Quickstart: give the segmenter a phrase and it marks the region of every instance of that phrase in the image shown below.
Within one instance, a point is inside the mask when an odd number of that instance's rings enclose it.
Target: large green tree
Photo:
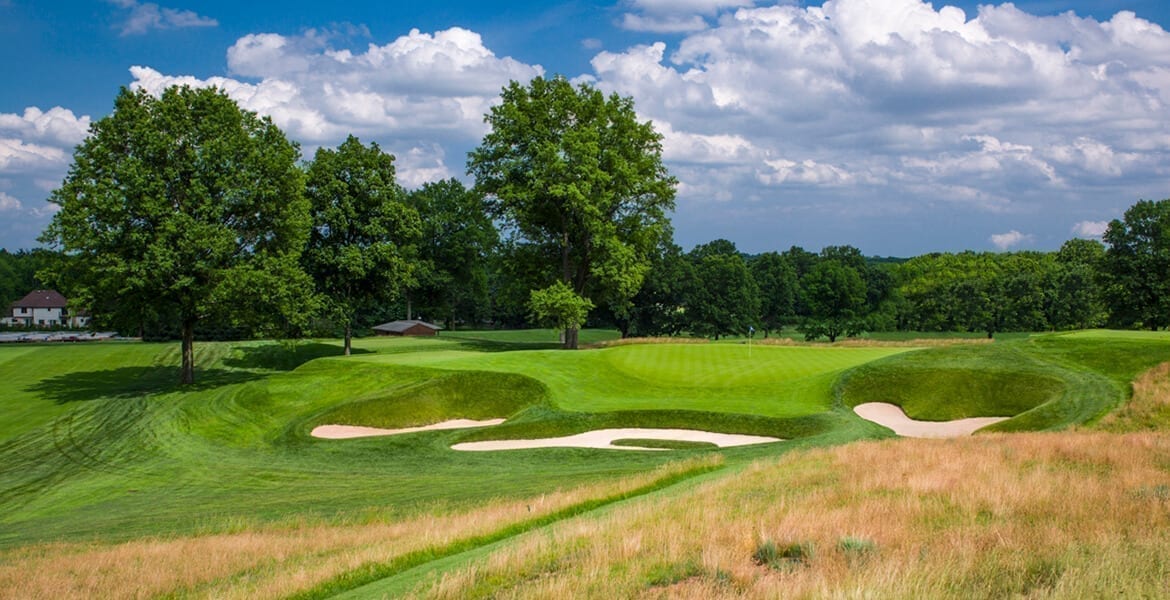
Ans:
[[[1049,286],[1047,320],[1054,329],[1078,328],[1085,329],[1103,324],[1106,318],[1099,275],[1105,252],[1104,246],[1099,241],[1075,238],[1065,242],[1056,255],[1054,268],[1048,275]]]
[[[860,332],[866,304],[866,285],[861,274],[845,262],[835,259],[820,260],[801,281],[804,297],[811,314],[810,319],[801,327],[809,340],[823,336],[828,337],[830,342],[834,342],[841,335],[853,335]]]
[[[441,316],[452,329],[459,318],[470,321],[477,321],[488,316],[489,300],[489,259],[499,243],[499,234],[488,213],[485,199],[481,193],[468,189],[455,178],[426,184],[408,195],[408,202],[422,216],[422,237],[419,244],[419,270],[416,287],[409,292],[410,296],[426,314]]]
[[[771,331],[780,331],[784,324],[795,318],[796,300],[799,290],[799,286],[796,269],[787,257],[775,252],[766,252],[754,258],[749,265],[754,280],[759,288],[760,298],[760,323],[765,339]]]
[[[306,271],[312,277],[330,315],[344,325],[344,354],[350,355],[353,322],[358,311],[373,311],[382,303],[392,301],[413,282],[414,247],[421,229],[418,213],[405,203],[405,193],[395,180],[394,156],[383,152],[375,142],[366,147],[355,136],[349,136],[336,150],[320,148],[308,170],[305,193],[310,201],[313,226],[302,261]]]
[[[1108,247],[1104,259],[1105,293],[1112,323],[1121,326],[1139,325],[1154,330],[1170,325],[1170,199],[1155,202],[1145,200],[1137,202],[1126,211],[1122,219],[1110,222],[1102,239]]]
[[[534,286],[542,289],[558,279],[568,285],[577,295],[607,306],[616,314],[623,313],[642,284],[651,255],[669,229],[667,213],[674,208],[675,179],[668,174],[661,160],[661,137],[648,122],[639,121],[630,97],[606,96],[586,83],[576,87],[563,77],[537,78],[526,85],[513,81],[502,91],[502,101],[484,118],[492,129],[469,157],[468,172],[475,177],[478,189],[488,195],[491,208],[507,227],[515,246],[537,246],[540,250],[523,254],[542,258],[543,281]],[[565,347],[576,348],[577,330],[566,330]]]
[[[255,326],[275,314],[294,323],[304,320],[309,282],[297,262],[309,230],[308,206],[303,196],[303,174],[297,166],[299,151],[270,120],[240,109],[224,92],[215,89],[169,88],[156,98],[145,91],[120,91],[111,114],[91,125],[90,136],[76,149],[72,166],[62,186],[52,193],[49,201],[61,207],[40,239],[66,253],[69,272],[61,287],[107,323],[130,327],[141,323],[145,314],[176,319],[182,332],[182,384],[194,382],[193,342],[196,324],[206,319]]]
[[[685,295],[685,318],[689,329],[694,333],[717,338],[724,335],[745,334],[759,321],[760,301],[760,292],[742,256],[731,241],[716,240],[696,247],[688,256],[693,265],[692,276]]]

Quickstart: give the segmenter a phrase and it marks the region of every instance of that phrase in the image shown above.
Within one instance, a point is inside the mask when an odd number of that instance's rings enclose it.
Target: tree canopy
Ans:
[[[1105,253],[1103,274],[1107,283],[1105,293],[1114,325],[1125,326],[1140,325],[1153,330],[1170,325],[1170,226],[1170,199],[1155,202],[1146,200],[1138,201],[1126,211],[1122,219],[1110,221],[1103,238],[1108,247]]]
[[[357,311],[372,310],[381,302],[391,301],[411,284],[414,271],[414,245],[422,232],[418,213],[405,203],[405,193],[395,180],[394,156],[383,152],[375,142],[366,147],[355,136],[349,136],[336,150],[319,148],[307,172],[306,193],[311,206],[312,228],[302,262],[324,299],[329,314],[344,325],[344,354],[350,355],[353,322]]]
[[[486,316],[490,304],[488,282],[490,254],[498,248],[499,234],[487,211],[483,194],[467,188],[455,178],[426,184],[408,195],[407,201],[422,217],[422,235],[419,245],[419,259],[417,285],[409,293],[421,310],[446,320],[449,329],[454,329],[458,316],[473,322]]]
[[[469,157],[468,172],[476,178],[477,189],[487,194],[490,207],[506,226],[515,246],[537,246],[536,252],[523,252],[523,256],[541,257],[542,281],[532,283],[542,289],[557,280],[567,283],[576,295],[607,305],[615,312],[623,312],[641,286],[653,252],[669,229],[667,213],[673,208],[675,182],[662,163],[661,137],[648,122],[638,122],[630,97],[606,96],[586,83],[575,87],[563,77],[537,78],[525,85],[513,81],[502,91],[502,101],[484,118],[492,129]],[[576,347],[576,330],[566,331],[566,347]]]
[[[111,114],[91,125],[90,135],[77,149],[66,180],[49,198],[60,208],[40,240],[64,251],[68,273],[58,273],[59,286],[105,323],[131,327],[150,319],[175,319],[183,330],[181,383],[194,382],[194,326],[207,318],[255,327],[278,320],[301,322],[308,317],[305,300],[310,283],[297,264],[309,229],[298,150],[270,120],[240,109],[223,91],[174,86],[157,98],[144,91],[121,89]]]

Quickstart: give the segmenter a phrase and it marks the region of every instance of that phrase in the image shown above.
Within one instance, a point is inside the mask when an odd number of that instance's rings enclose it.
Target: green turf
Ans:
[[[679,440],[631,438],[613,440],[610,445],[643,448],[674,450],[694,450],[699,449],[708,450],[717,449],[718,445],[708,442]]]
[[[635,345],[571,352],[533,348],[533,333],[507,332],[519,341],[491,337],[367,338],[356,341],[354,356],[341,357],[337,341],[198,343],[198,385],[178,387],[178,344],[0,345],[0,547],[62,539],[116,539],[247,528],[259,523],[316,521],[349,522],[472,506],[492,498],[529,496],[652,469],[677,457],[677,453],[555,449],[494,453],[455,452],[448,447],[455,441],[560,435],[607,427],[672,427],[777,436],[794,441],[720,450],[733,465],[807,445],[837,443],[890,433],[855,416],[847,407],[868,400],[899,401],[921,419],[1024,411],[1002,428],[1056,428],[1094,419],[1124,399],[1128,381],[1142,370],[1170,358],[1170,335],[1102,332],[1038,336],[996,344],[915,350],[906,348],[750,347],[743,344]],[[307,435],[314,425],[330,422],[397,427],[448,419],[508,417],[503,426],[352,440],[316,440]]]
[[[980,416],[1008,416],[1014,418],[986,429],[1004,431],[1062,429],[1071,425],[1092,422],[1124,402],[1128,394],[1128,383],[1145,370],[1170,359],[1170,335],[1163,333],[1088,331],[1069,334],[1042,334],[998,344],[944,347],[902,355],[864,365],[842,378],[838,390],[843,405],[851,407],[866,402],[890,402],[903,407],[909,417],[924,420],[944,420]]]
[[[833,381],[846,369],[872,360],[908,351],[904,348],[751,347],[740,344],[646,344],[567,352],[555,350],[496,353],[454,352],[362,355],[356,359],[379,364],[414,365],[456,370],[476,369],[522,374],[540,381],[548,387],[553,405],[563,410],[588,413],[637,410],[683,410],[756,415],[781,418],[808,415],[831,409]]]
[[[9,384],[0,404],[5,438],[0,446],[0,545],[75,538],[125,539],[137,536],[232,529],[259,523],[301,519],[358,520],[475,504],[491,498],[526,496],[647,470],[673,459],[667,454],[578,449],[550,449],[519,453],[462,453],[448,449],[452,442],[484,435],[486,430],[424,432],[388,438],[318,441],[306,435],[313,425],[331,421],[403,427],[446,418],[511,417],[502,434],[533,437],[617,426],[700,426],[720,431],[839,438],[838,418],[822,414],[832,373],[865,357],[827,363],[821,369],[792,366],[785,376],[821,377],[818,399],[786,408],[776,397],[783,375],[745,374],[746,392],[727,381],[702,387],[697,380],[651,387],[608,364],[610,354],[639,353],[637,346],[585,351],[507,351],[497,343],[448,339],[368,338],[359,342],[352,357],[340,357],[337,343],[197,343],[198,383],[194,388],[177,387],[178,346],[174,344],[0,346],[0,378]],[[717,349],[713,365],[735,364],[737,347]],[[766,361],[789,354],[760,350],[752,360]],[[747,458],[777,450],[728,450]]]

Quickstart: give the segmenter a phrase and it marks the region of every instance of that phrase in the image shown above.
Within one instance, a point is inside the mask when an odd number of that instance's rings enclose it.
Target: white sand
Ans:
[[[328,439],[344,439],[364,437],[394,435],[424,431],[482,427],[502,424],[506,419],[499,418],[486,420],[455,419],[424,426],[395,429],[386,429],[360,426],[338,425],[322,425],[313,429],[311,433],[313,437]]]
[[[452,446],[454,450],[473,451],[483,451],[561,447],[593,448],[631,450],[666,450],[658,448],[645,448],[630,446],[612,446],[613,441],[623,439],[649,439],[706,442],[722,447],[740,446],[784,441],[778,438],[735,434],[726,434],[684,429],[659,429],[623,428],[596,430],[574,435],[552,438],[512,440],[500,440],[460,443]]]
[[[1006,420],[1011,417],[980,417],[938,422],[911,420],[900,407],[892,404],[875,402],[861,404],[853,408],[856,413],[865,419],[891,429],[899,436],[925,438],[944,438],[966,436],[983,427]]]

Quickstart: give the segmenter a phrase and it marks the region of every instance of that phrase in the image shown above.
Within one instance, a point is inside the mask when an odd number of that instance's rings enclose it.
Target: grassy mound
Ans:
[[[611,441],[611,445],[617,446],[675,450],[717,449],[718,445],[708,442],[680,440],[648,439],[632,438],[630,439],[619,439]]]
[[[539,382],[527,377],[515,374],[472,371],[460,372],[440,372],[433,378],[414,385],[391,390],[358,401],[342,404],[313,419],[313,425],[324,424],[356,425],[386,428],[398,428],[426,425],[456,418],[478,419],[506,418],[526,407],[544,404],[547,400],[547,389]]]
[[[868,402],[886,402],[900,405],[910,418],[938,421],[981,416],[1015,416],[1011,419],[988,427],[985,431],[1019,431],[1061,429],[1077,424],[1092,423],[1123,403],[1129,395],[1129,384],[1138,374],[1165,360],[1170,347],[1170,336],[1158,333],[1089,331],[1070,334],[1041,335],[1015,341],[973,346],[954,346],[904,354],[863,365],[840,379],[836,393],[845,408]]]

